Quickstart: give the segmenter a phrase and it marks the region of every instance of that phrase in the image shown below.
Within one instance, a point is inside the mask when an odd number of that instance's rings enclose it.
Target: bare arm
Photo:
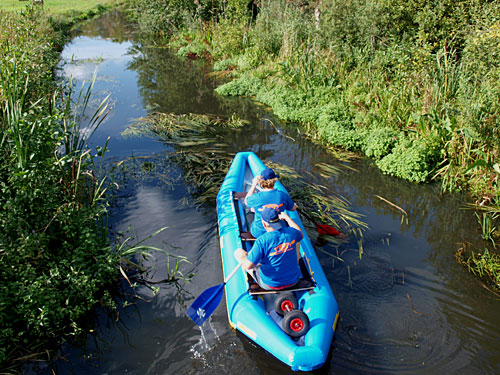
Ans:
[[[245,203],[248,207],[247,201],[248,197],[249,197],[254,194],[256,188],[258,183],[260,182],[261,178],[260,176],[255,176],[253,180],[252,179],[252,184],[245,198]]]
[[[255,266],[252,262],[247,259],[247,252],[241,248],[238,248],[234,253],[235,258],[237,259],[239,263],[242,263],[242,268],[246,270],[252,269],[256,267]]]
[[[286,221],[289,226],[295,229],[300,231],[302,234],[302,231],[299,225],[292,220],[286,212],[281,212],[279,216],[279,218]]]
[[[285,220],[289,226],[295,229],[300,231],[302,233],[300,226],[291,219],[286,212],[282,212],[281,214],[280,212],[280,219]],[[298,242],[296,246],[297,257],[297,261],[299,261],[301,257],[300,250],[300,242]],[[296,208],[296,203],[294,207]]]

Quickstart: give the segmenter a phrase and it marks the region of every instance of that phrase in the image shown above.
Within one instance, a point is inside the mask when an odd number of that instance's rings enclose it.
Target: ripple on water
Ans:
[[[244,349],[234,333],[230,331],[226,334],[220,337],[217,336],[213,327],[210,323],[207,327],[205,323],[202,329],[200,341],[192,346],[191,350],[193,361],[187,372],[182,373],[210,375],[214,374],[256,374],[260,373],[255,364]]]
[[[467,338],[457,335],[456,324],[471,314],[467,307],[456,303],[456,297],[448,291],[443,291],[442,282],[438,277],[422,269],[412,270],[393,270],[389,256],[382,251],[370,249],[369,253],[351,269],[352,290],[348,283],[343,283],[342,295],[337,296],[342,302],[340,306],[340,319],[333,351],[330,373],[338,372],[361,373],[439,373],[444,371],[448,373],[456,373],[470,365],[470,356],[475,350]],[[476,330],[483,334],[481,322],[477,321]],[[349,310],[349,314],[342,313]]]
[[[357,249],[353,249],[343,254],[344,264],[343,274],[346,276],[339,280],[334,281],[335,285],[341,284],[349,294],[354,293],[359,296],[370,296],[375,304],[383,303],[392,297],[394,290],[394,273],[391,264],[391,260],[388,254],[382,250],[370,249],[370,254],[364,254],[360,260]]]

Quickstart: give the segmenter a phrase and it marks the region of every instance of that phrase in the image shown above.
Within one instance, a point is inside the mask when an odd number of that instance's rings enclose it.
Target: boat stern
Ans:
[[[289,354],[288,362],[290,366],[293,371],[311,371],[319,368],[323,366],[326,360],[328,355],[328,351],[324,351],[320,348],[316,346],[298,346],[294,351]]]

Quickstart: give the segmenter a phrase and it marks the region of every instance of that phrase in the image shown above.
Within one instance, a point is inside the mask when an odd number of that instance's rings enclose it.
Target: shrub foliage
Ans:
[[[118,256],[111,251],[105,225],[101,224],[100,218],[105,212],[96,194],[96,179],[91,171],[92,157],[83,148],[70,150],[64,148],[64,140],[77,130],[77,124],[69,120],[68,113],[58,109],[53,92],[55,88],[52,73],[57,56],[52,41],[58,38],[46,19],[32,9],[18,14],[0,14],[0,95],[1,99],[0,132],[0,259],[2,266],[0,270],[0,367],[6,370],[15,358],[33,359],[45,354],[59,343],[62,337],[79,333],[81,319],[99,299],[99,292],[117,277]]]

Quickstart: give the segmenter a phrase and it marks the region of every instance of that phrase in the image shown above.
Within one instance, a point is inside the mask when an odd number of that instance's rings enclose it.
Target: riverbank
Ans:
[[[107,144],[92,150],[87,143],[88,135],[93,133],[105,118],[109,110],[107,99],[100,104],[90,122],[84,114],[91,96],[93,82],[88,82],[80,94],[73,88],[71,82],[56,83],[55,69],[61,48],[68,40],[68,31],[78,21],[100,13],[116,2],[101,1],[96,8],[81,7],[84,1],[76,3],[73,13],[58,13],[56,19],[39,6],[29,7],[20,12],[0,12],[0,144],[2,152],[0,156],[0,224],[2,228],[0,235],[0,290],[2,297],[0,304],[0,373],[17,374],[25,363],[49,362],[57,358],[61,344],[93,330],[92,312],[100,305],[114,310],[117,281],[130,269],[145,271],[133,258],[136,253],[148,257],[149,247],[139,242],[133,247],[127,243],[133,239],[127,238],[120,243],[111,243],[107,220],[110,181],[103,160]],[[176,268],[168,276],[172,282],[180,278],[179,263],[187,259],[173,256]],[[129,283],[134,280],[124,276]]]
[[[161,1],[133,0],[134,14],[142,29],[156,36],[155,44],[167,43],[188,58],[209,57],[219,75],[230,81],[216,89],[221,96],[250,96],[272,108],[281,119],[299,124],[308,136],[327,147],[340,147],[362,153],[371,159],[386,174],[417,183],[440,182],[443,192],[466,191],[474,208],[481,210],[478,225],[496,252],[498,240],[498,213],[500,209],[499,165],[497,159],[499,152],[500,109],[498,101],[500,64],[493,56],[500,56],[499,9],[496,3],[486,4],[464,1],[460,8],[441,0],[436,8],[432,2],[397,3],[325,1],[312,4],[286,1],[263,1],[259,3],[235,2],[226,7],[222,2],[201,2],[198,7],[166,10]],[[474,254],[483,250],[475,248],[468,259],[473,262]]]
[[[58,50],[63,43],[65,36],[40,9],[29,8],[22,12],[2,13],[0,19],[0,68],[1,74],[0,95],[2,99],[0,172],[1,176],[0,221],[2,228],[0,239],[0,258],[2,263],[0,288],[2,296],[0,315],[2,329],[0,335],[0,365],[3,373],[16,373],[23,362],[29,360],[51,360],[63,337],[75,336],[83,331],[81,320],[100,299],[110,297],[109,293],[102,295],[103,288],[117,278],[119,255],[111,251],[104,219],[106,211],[101,194],[105,190],[92,156],[86,150],[83,140],[77,136],[80,124],[74,121],[68,87],[59,89],[55,83],[54,68],[58,60]],[[64,97],[62,104],[57,97]]]

